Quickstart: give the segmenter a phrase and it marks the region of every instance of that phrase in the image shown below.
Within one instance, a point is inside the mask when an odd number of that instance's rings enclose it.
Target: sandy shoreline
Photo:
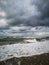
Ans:
[[[24,57],[18,58],[15,57],[4,61],[0,62],[0,65],[49,65],[49,53],[47,53],[45,54],[37,55],[28,57]]]

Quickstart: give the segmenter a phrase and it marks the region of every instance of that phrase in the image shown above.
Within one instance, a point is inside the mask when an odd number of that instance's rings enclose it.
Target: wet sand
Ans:
[[[0,65],[49,65],[49,53],[44,53],[46,54],[37,55],[29,57],[24,57],[18,58],[14,57],[10,59],[0,62]]]

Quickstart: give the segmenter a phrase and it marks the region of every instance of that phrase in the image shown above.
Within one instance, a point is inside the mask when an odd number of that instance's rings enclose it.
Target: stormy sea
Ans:
[[[49,35],[48,37],[49,33],[48,31],[49,31],[48,29],[49,29],[48,27],[33,27],[32,29],[31,27],[32,34],[30,33],[28,34],[27,32],[27,36],[26,33],[22,32],[24,33],[20,33],[20,32],[16,35],[21,34],[19,35],[23,34],[23,36],[9,36],[11,37],[5,36],[7,37],[3,36],[5,37],[0,37],[0,65],[49,65]],[[44,31],[42,30],[44,30],[47,29],[47,31],[42,32]],[[30,30],[30,28],[26,28],[28,29],[29,32]],[[25,26],[24,29],[23,27],[22,27],[24,31]],[[24,36],[25,34],[26,36]]]
[[[0,65],[49,65],[49,0],[0,0]]]

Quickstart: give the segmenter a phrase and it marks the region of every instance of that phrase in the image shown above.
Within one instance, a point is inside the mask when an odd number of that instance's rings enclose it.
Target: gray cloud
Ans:
[[[47,18],[49,18],[49,7],[48,6],[49,6],[49,0],[28,0],[26,1],[26,0],[22,0],[20,1],[20,0],[10,0],[10,1],[9,0],[2,0],[0,1],[0,6],[2,10],[6,12],[7,15],[6,18],[10,20],[10,22],[7,23],[10,23],[10,25],[18,25],[18,24],[31,25],[33,26],[33,25],[36,26],[37,25],[37,26],[41,24],[42,27],[44,24],[45,26],[49,26],[48,24],[49,24],[49,22],[47,22],[45,21],[45,18],[47,19]],[[12,20],[11,19],[12,19]],[[12,21],[13,20],[13,21]],[[45,22],[44,21],[45,21]]]
[[[39,26],[49,26],[49,0],[0,0],[0,30],[8,30],[9,32],[9,28],[11,30],[10,28],[16,26],[33,26],[31,27],[36,26],[34,27]],[[26,32],[27,34],[26,30],[19,30],[22,32]],[[11,34],[13,32],[12,30]],[[15,33],[18,31],[14,32]]]

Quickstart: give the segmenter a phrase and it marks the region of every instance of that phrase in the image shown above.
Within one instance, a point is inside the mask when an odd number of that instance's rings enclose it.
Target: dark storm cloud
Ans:
[[[5,35],[8,34],[9,29],[11,33],[14,32],[11,30],[12,27],[14,27],[14,26],[20,26],[21,27],[22,26],[23,27],[23,26],[27,26],[28,27],[28,26],[49,26],[49,0],[0,0],[0,32],[1,30],[8,30],[7,33]],[[23,30],[23,29],[20,30],[20,28],[18,32],[21,31],[21,32],[26,32],[26,30]],[[15,28],[13,30],[15,29],[16,30]],[[16,33],[17,31],[15,32]],[[17,27],[16,27],[17,28]],[[18,27],[19,28],[19,27]],[[11,31],[12,31],[12,32]]]
[[[41,11],[42,15],[41,18],[44,19],[49,17],[49,0],[40,0],[42,1],[41,4],[38,4],[38,10]]]
[[[11,28],[8,26],[3,26],[5,27],[0,27],[0,30],[6,30]]]
[[[23,16],[26,17],[24,14],[26,14],[24,12],[25,9],[23,10],[22,8],[21,11],[19,12],[19,14],[17,14],[7,17],[8,19],[12,19],[11,22],[9,22],[9,25],[11,25],[11,26],[16,26],[16,25],[19,25],[22,24],[27,26],[49,26],[49,0],[34,0],[34,1],[32,0],[31,4],[30,5],[32,5],[32,6],[34,5],[37,6],[38,9],[38,12],[40,12],[40,14],[36,15],[33,16],[33,15],[30,14],[30,15],[28,15],[29,17],[25,19],[23,19]],[[30,15],[32,15],[30,16]],[[22,7],[23,8],[23,7]],[[12,19],[13,18],[13,19]]]

